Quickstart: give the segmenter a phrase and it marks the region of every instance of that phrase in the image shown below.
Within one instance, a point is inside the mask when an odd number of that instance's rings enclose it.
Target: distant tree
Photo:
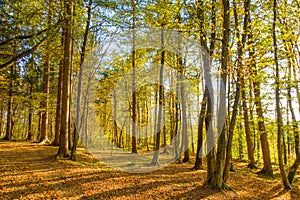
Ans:
[[[252,80],[254,95],[255,96],[254,101],[255,106],[257,115],[258,115],[258,128],[260,135],[260,139],[264,165],[262,170],[259,172],[262,173],[270,175],[273,175],[273,171],[270,156],[270,151],[269,146],[266,129],[264,119],[261,97],[261,81],[257,78],[258,76],[258,71],[256,63],[255,52],[253,37],[252,31],[251,28],[251,23],[249,23],[248,40],[249,51],[250,67],[250,72],[251,76],[253,76]]]

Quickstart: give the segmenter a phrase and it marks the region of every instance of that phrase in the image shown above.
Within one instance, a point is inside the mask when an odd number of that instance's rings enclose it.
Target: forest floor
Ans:
[[[297,177],[292,190],[288,192],[283,192],[280,176],[277,170],[273,178],[263,177],[254,173],[256,170],[247,169],[247,163],[243,162],[234,162],[235,172],[231,172],[229,177],[228,184],[233,190],[220,192],[204,185],[206,175],[206,171],[202,170],[191,170],[194,164],[172,164],[162,169],[153,172],[133,174],[119,171],[113,169],[105,166],[92,157],[85,149],[78,149],[78,161],[74,162],[66,159],[61,159],[57,160],[54,155],[57,153],[57,147],[39,145],[35,143],[21,142],[10,142],[0,141],[0,199],[102,199],[141,199],[145,200],[152,199],[300,199],[300,179]]]

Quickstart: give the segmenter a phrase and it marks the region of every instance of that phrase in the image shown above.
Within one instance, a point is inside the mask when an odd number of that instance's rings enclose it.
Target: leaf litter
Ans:
[[[58,147],[40,145],[36,143],[20,142],[12,142],[0,141],[0,199],[6,200],[11,199],[80,199],[84,200],[93,199],[117,199],[121,200],[138,199],[227,199],[300,199],[300,181],[298,177],[293,185],[293,190],[288,192],[283,191],[280,176],[277,174],[271,178],[262,177],[254,173],[254,170],[247,169],[247,162],[234,162],[235,172],[231,172],[229,177],[228,184],[233,190],[220,191],[211,189],[210,187],[205,185],[206,174],[206,170],[192,170],[194,160],[190,163],[180,164],[174,163],[157,171],[144,173],[132,173],[123,172],[107,167],[92,156],[83,148],[78,149],[78,157],[77,161],[73,161],[66,159],[56,159],[55,154],[57,153]]]

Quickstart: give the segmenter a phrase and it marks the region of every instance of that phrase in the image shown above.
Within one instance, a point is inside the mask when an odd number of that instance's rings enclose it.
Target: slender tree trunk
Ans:
[[[232,145],[233,135],[236,119],[238,109],[238,105],[240,101],[240,88],[244,86],[243,67],[243,63],[244,46],[245,46],[248,28],[248,21],[249,17],[248,12],[249,12],[250,0],[248,0],[244,2],[244,16],[243,29],[242,38],[241,38],[238,26],[239,24],[238,19],[238,15],[236,7],[235,1],[233,1],[234,11],[235,24],[236,36],[238,39],[237,45],[238,51],[237,70],[237,74],[236,89],[234,102],[232,114],[229,126],[228,134],[228,138],[226,150],[226,155],[224,171],[223,178],[224,176],[224,179],[225,183],[228,177],[231,164],[232,150]]]
[[[156,143],[155,150],[153,158],[151,162],[152,165],[159,165],[158,159],[160,146],[161,126],[162,126],[163,110],[162,111],[164,104],[163,106],[164,92],[164,85],[163,81],[164,78],[163,73],[165,61],[165,57],[164,40],[164,31],[162,28],[161,33],[161,44],[162,48],[161,53],[161,59],[159,75],[159,104],[157,122],[157,126]]]
[[[175,134],[175,100],[173,91],[170,92],[169,108],[169,112],[168,112],[170,116],[169,115],[170,119],[170,145],[175,145],[173,144],[172,144]],[[171,88],[173,85],[172,79],[172,74],[171,77]]]
[[[118,128],[116,120],[117,114],[117,105],[116,92],[114,89],[113,98],[113,106],[114,104],[113,111],[113,118],[114,116],[113,123],[113,128],[114,138],[113,142],[118,146],[116,147],[120,147],[120,143],[118,143],[119,139],[118,141]]]
[[[192,152],[194,155],[195,151],[194,140],[194,135],[192,121],[192,116],[191,111],[192,113],[191,109],[192,105],[191,104],[187,107],[191,108],[189,110],[189,117],[188,115],[190,128],[191,136],[191,144]]]
[[[17,64],[12,64],[10,68],[10,76],[9,83],[8,100],[7,116],[6,129],[6,134],[4,139],[7,140],[11,140],[12,136],[12,125],[13,107],[13,91],[14,83],[15,65]]]
[[[205,117],[205,112],[207,103],[208,93],[208,89],[206,88],[204,92],[203,99],[201,104],[201,108],[198,121],[198,135],[197,148],[196,159],[195,164],[193,168],[196,169],[203,169],[202,156],[202,152],[203,136],[203,128]]]
[[[267,134],[264,121],[264,117],[262,108],[261,97],[260,86],[260,82],[258,78],[255,78],[258,76],[257,67],[255,61],[255,53],[252,33],[248,31],[249,35],[248,36],[248,45],[250,48],[249,54],[250,62],[250,66],[249,66],[252,76],[255,76],[251,79],[253,79],[253,83],[254,97],[255,95],[254,101],[256,109],[256,112],[258,116],[258,128],[260,135],[260,139],[263,158],[264,165],[262,170],[259,172],[269,175],[273,175],[273,171],[270,156],[269,144],[268,141]],[[249,30],[251,30],[250,23],[249,24]]]
[[[29,111],[28,118],[28,123],[27,140],[30,141],[32,140],[33,133],[32,132],[32,126],[33,116],[33,112],[32,99],[33,85],[31,81],[30,86],[30,95],[29,93],[30,97]]]
[[[136,57],[136,46],[135,42],[136,38],[135,32],[136,24],[136,4],[135,0],[132,0],[133,13],[132,32],[133,36],[133,40],[132,61],[132,153],[137,153],[137,146],[136,142],[137,132],[136,125],[137,119],[136,121],[137,116],[136,97]]]
[[[212,105],[211,98],[209,93],[207,84],[210,83],[205,82],[203,99],[199,115],[198,128],[198,139],[196,160],[194,168],[202,168],[202,154],[201,150],[203,141],[203,126],[204,120],[206,125],[207,145],[208,150],[210,150],[207,155],[207,178],[206,183],[209,184],[211,183],[212,174],[213,174],[215,166],[215,148],[209,146],[214,144],[214,139],[213,134],[208,133],[211,125],[212,119],[211,117],[212,113]],[[204,28],[204,22],[203,9],[204,11],[203,1],[197,0],[197,16],[200,22],[200,39],[201,45],[207,53],[211,56],[213,55],[215,47],[216,31],[215,32],[216,26],[216,16],[215,7],[216,1],[212,0],[211,17],[211,31],[210,46],[209,50],[206,41],[207,39]],[[209,60],[206,64],[204,57],[204,65],[210,65]],[[206,109],[206,114],[205,112]]]
[[[273,2],[273,32],[272,30],[273,36],[274,55],[275,67],[275,75],[276,73],[275,80],[275,90],[276,106],[277,126],[277,144],[278,158],[280,171],[284,187],[284,189],[289,190],[291,189],[291,187],[288,179],[287,178],[282,157],[282,144],[283,122],[281,113],[280,100],[280,84],[279,67],[277,51],[278,51],[277,46],[276,29],[277,13],[276,8],[277,10],[277,1],[275,0]]]
[[[229,30],[230,24],[230,5],[228,0],[222,0],[223,10],[223,31],[222,40],[221,63],[221,75],[222,83],[220,84],[221,90],[219,105],[219,107],[223,107],[226,103],[226,92],[227,74],[227,70],[229,51],[229,42],[230,28]],[[225,161],[226,141],[226,126],[224,123],[223,127],[218,127],[221,132],[221,133],[218,139],[218,145],[216,157],[216,163],[215,170],[212,177],[211,182],[211,186],[214,188],[220,189],[224,188],[223,175]]]
[[[184,78],[184,67],[182,61],[182,59],[179,59],[179,72],[180,90],[181,101],[182,115],[182,137],[182,146],[184,150],[184,159],[181,161],[185,162],[189,162],[190,161],[189,154],[188,137],[187,122],[187,118],[186,99],[185,93]]]
[[[292,91],[291,93],[292,85],[292,79],[291,81],[292,73],[292,65],[291,60],[289,57],[288,52],[289,52],[287,47],[285,47],[286,53],[287,51],[288,65],[288,73],[287,90],[287,98],[288,108],[289,108],[292,119],[292,123],[294,135],[295,143],[295,151],[296,157],[298,156],[300,151],[299,140],[299,133],[298,124],[294,110],[292,99]],[[298,83],[294,84],[297,85],[297,84]]]
[[[3,130],[4,124],[3,118],[4,119],[3,115],[4,113],[4,106],[3,105],[4,101],[5,100],[1,99],[1,103],[0,107],[1,105],[0,112],[0,139],[2,136],[3,131],[2,133]]]
[[[288,180],[290,184],[292,184],[298,168],[299,168],[300,162],[300,154],[299,154],[291,167],[288,174]]]
[[[243,109],[244,125],[246,137],[247,148],[249,164],[248,163],[248,168],[253,169],[251,168],[256,168],[256,166],[254,156],[254,150],[252,141],[251,136],[250,122],[249,121],[248,109],[246,101],[246,96],[245,87],[244,87],[241,92],[242,96],[242,105]]]
[[[148,106],[148,102],[146,99],[145,105],[145,109],[146,115],[145,119],[147,120],[144,122],[148,125],[149,123],[149,111]],[[147,148],[147,151],[150,151],[149,147],[148,132],[148,128],[147,128],[148,126],[146,126],[145,135],[145,144]]]
[[[245,82],[244,76],[243,74],[240,78],[241,92],[242,100],[242,104],[244,120],[244,126],[245,130],[247,147],[248,157],[249,161],[248,168],[256,168],[254,157],[254,152],[251,137],[250,125],[249,121],[248,110],[246,99]],[[250,4],[250,0],[246,0],[244,6],[245,15],[244,18],[244,23],[242,39],[242,45],[241,49],[244,49],[248,29],[249,9]],[[237,23],[236,25],[236,30],[237,28]]]
[[[239,159],[242,160],[243,160],[244,156],[244,154],[243,147],[244,149],[243,140],[243,136],[242,131],[243,125],[242,127],[242,122],[240,121],[238,125],[238,147]],[[242,116],[242,106],[239,106],[239,116]]]
[[[175,103],[175,107],[174,124],[174,135],[175,133],[174,138],[175,138],[174,141],[175,145],[174,143],[174,147],[175,153],[174,151],[175,157],[175,159],[180,159],[181,154],[180,156],[178,151],[179,143],[179,135],[180,137],[179,128],[179,122],[180,112],[178,96],[178,84],[176,84],[176,94],[174,99]]]
[[[163,153],[164,153],[168,154],[167,147],[167,137],[166,126],[164,122],[163,127],[163,145],[164,149]],[[165,103],[166,99],[165,101],[165,95],[164,86],[163,89],[163,104],[162,102],[163,106],[163,120],[161,121],[165,122],[166,120],[165,105],[166,101]]]
[[[56,109],[55,126],[55,133],[54,140],[51,145],[58,146],[59,144],[60,133],[61,117],[62,97],[62,89],[63,83],[62,79],[63,73],[63,65],[64,60],[63,59],[59,62],[61,62],[59,66],[58,79],[57,94]],[[64,40],[62,36],[61,45],[64,46]]]

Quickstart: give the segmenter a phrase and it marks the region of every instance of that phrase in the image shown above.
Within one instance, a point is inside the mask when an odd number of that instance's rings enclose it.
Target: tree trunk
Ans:
[[[81,50],[80,61],[80,68],[78,80],[76,100],[76,111],[74,133],[73,144],[71,154],[71,158],[72,160],[76,160],[76,154],[77,146],[79,138],[79,132],[81,127],[80,127],[83,121],[83,119],[81,119],[80,114],[82,114],[82,111],[80,110],[81,106],[81,89],[82,85],[83,67],[86,52],[86,48],[88,37],[90,25],[91,14],[91,10],[92,0],[89,0],[87,14],[88,16],[86,24],[85,31],[83,38],[83,42]],[[81,122],[78,120],[82,120]],[[115,120],[114,123],[116,123]]]
[[[292,184],[294,179],[294,177],[300,164],[300,155],[298,155],[296,159],[290,169],[288,175],[288,180],[290,184]]]
[[[253,82],[254,97],[255,95],[254,101],[256,109],[256,112],[258,116],[258,129],[260,133],[260,137],[261,145],[262,152],[264,165],[262,170],[259,172],[269,175],[273,175],[273,171],[271,163],[269,145],[264,121],[264,117],[262,107],[260,89],[260,83],[259,79],[255,78],[258,76],[257,67],[255,61],[255,53],[252,33],[248,31],[249,35],[248,36],[248,45],[250,48],[249,52],[250,64],[249,68],[251,69],[251,75],[254,75]],[[249,30],[251,30],[250,24],[249,22]]]
[[[54,140],[52,143],[52,145],[57,146],[59,145],[60,132],[61,118],[62,97],[62,88],[63,84],[62,80],[63,72],[63,59],[59,62],[61,62],[59,66],[58,79],[57,94],[56,109],[55,126],[55,133]],[[62,36],[61,45],[64,46],[64,39]]]
[[[251,132],[249,119],[247,103],[246,102],[246,95],[245,88],[244,86],[241,92],[242,96],[243,118],[244,116],[244,125],[246,137],[247,148],[249,164],[248,163],[248,168],[253,169],[251,168],[256,168],[256,166],[254,156],[254,151],[253,144],[251,138]],[[244,83],[243,85],[245,86]]]
[[[159,77],[159,104],[157,122],[157,126],[156,143],[155,150],[153,158],[151,162],[152,165],[159,165],[158,159],[160,146],[161,127],[161,125],[163,125],[161,121],[162,121],[163,109],[162,111],[164,104],[163,106],[164,92],[164,80],[163,73],[165,61],[165,57],[164,40],[164,31],[162,28],[161,33],[161,47],[162,45],[161,58],[160,68]]]
[[[136,125],[137,119],[136,121],[137,116],[136,109],[137,109],[136,104],[136,63],[136,46],[135,42],[136,38],[135,32],[136,20],[136,4],[135,0],[132,0],[133,14],[133,20],[132,29],[133,39],[132,62],[132,153],[137,153],[137,146],[136,142],[137,132]]]
[[[10,76],[9,83],[8,100],[7,118],[6,127],[6,134],[4,139],[7,140],[11,140],[12,136],[12,125],[13,107],[13,91],[14,83],[15,65],[17,64],[12,64],[10,68]]]
[[[213,146],[211,149],[209,144],[213,145],[214,141],[213,134],[209,134],[208,131],[210,129],[212,118],[211,119],[212,111],[212,105],[210,96],[207,84],[211,84],[206,82],[205,82],[203,99],[199,115],[198,128],[198,132],[197,151],[196,160],[194,168],[196,169],[202,167],[202,154],[201,150],[203,141],[203,126],[204,120],[206,125],[207,144],[207,148],[210,150],[207,155],[207,178],[206,183],[209,184],[211,183],[211,180],[214,169],[215,149]],[[204,27],[203,25],[204,23],[203,8],[204,10],[203,1],[197,0],[197,16],[200,22],[200,39],[201,45],[204,49],[211,56],[213,55],[215,47],[216,31],[215,32],[216,24],[215,0],[212,0],[211,17],[211,32],[210,45],[210,49],[208,49]],[[208,66],[211,62],[204,62],[203,64]],[[206,109],[206,114],[204,113]]]
[[[221,89],[220,87],[221,94],[219,103],[219,107],[222,107],[226,105],[226,92],[227,74],[227,70],[229,51],[229,42],[230,28],[229,30],[230,24],[230,5],[228,0],[222,0],[223,10],[223,30],[222,39],[221,62],[221,77],[222,81],[220,84]],[[214,172],[210,183],[212,187],[218,189],[224,189],[223,174],[225,157],[226,145],[226,126],[224,123],[223,127],[218,126],[218,131],[222,131],[218,139],[218,144],[216,158],[216,163],[215,170]]]
[[[196,159],[195,164],[193,168],[196,169],[203,169],[202,156],[202,152],[203,136],[203,128],[205,116],[205,112],[207,103],[208,93],[208,89],[206,88],[204,92],[203,99],[201,104],[201,108],[198,121],[198,133],[197,148]]]
[[[72,0],[66,0],[64,1],[65,11],[65,15],[66,21],[65,19],[64,36],[64,53],[63,72],[62,81],[63,85],[62,90],[62,106],[60,132],[60,138],[59,149],[57,155],[58,156],[68,157],[69,156],[68,151],[69,150],[68,145],[68,131],[69,117],[70,109],[69,111],[70,95],[70,73],[72,65],[71,60],[72,62],[72,32],[73,10],[73,4]]]
[[[0,114],[0,139],[2,136],[3,131],[2,133],[3,130],[4,124],[3,118],[4,119],[3,115],[4,113],[4,108],[3,103],[4,105],[4,101],[5,100],[1,99],[1,103]]]
[[[292,81],[291,79],[292,75],[291,70],[292,72],[292,65],[291,58],[289,58],[289,51],[287,47],[287,45],[285,45],[285,49],[287,53],[288,65],[288,70],[287,93],[287,101],[290,112],[292,119],[292,125],[294,134],[295,144],[295,153],[297,158],[298,156],[300,151],[299,140],[298,124],[294,110],[292,99],[292,91],[291,93],[292,85]],[[297,83],[294,85],[298,85]],[[285,41],[284,41],[285,43],[287,42]]]
[[[44,67],[43,72],[43,93],[44,97],[42,103],[41,101],[42,111],[41,131],[40,141],[39,139],[39,141],[43,143],[50,143],[49,139],[48,138],[48,130],[49,114],[48,110],[49,102],[49,94],[50,80],[49,82],[50,74],[50,61],[51,57],[50,48],[50,41],[48,38],[46,45],[46,51]],[[49,10],[48,16],[47,23],[48,28],[50,29],[52,22],[51,24],[52,16],[52,0],[49,1],[49,6],[48,10]],[[46,37],[50,37],[50,33],[48,32]]]
[[[179,72],[180,90],[181,101],[182,115],[182,146],[184,150],[184,157],[182,161],[184,162],[188,162],[190,161],[189,154],[188,137],[187,122],[187,118],[186,99],[185,93],[184,78],[184,67],[182,64],[182,59],[179,59]]]
[[[32,134],[33,136],[32,129],[33,113],[33,108],[32,104],[31,100],[32,102],[32,98],[33,86],[32,81],[31,79],[30,88],[30,95],[29,93],[30,97],[29,111],[28,118],[28,123],[27,140],[30,141],[32,140]]]
[[[249,17],[248,12],[249,12],[250,0],[248,0],[244,2],[244,16],[243,29],[242,38],[241,38],[238,26],[239,24],[238,19],[238,15],[236,7],[235,1],[233,1],[234,10],[235,26],[236,36],[238,40],[237,45],[238,54],[237,67],[237,74],[236,87],[235,96],[232,114],[229,126],[228,134],[228,138],[226,150],[226,155],[224,171],[223,177],[225,182],[227,180],[229,173],[232,154],[232,145],[233,135],[236,119],[238,109],[238,105],[240,100],[240,88],[244,86],[243,63],[244,46],[245,46],[248,28],[248,21]]]
[[[273,2],[273,30],[272,29],[273,37],[274,54],[275,68],[275,75],[276,73],[275,80],[275,90],[276,106],[277,126],[277,145],[278,157],[280,172],[282,179],[284,187],[284,189],[289,190],[291,189],[291,187],[288,179],[287,178],[282,157],[282,144],[283,122],[281,113],[280,100],[280,84],[279,67],[277,51],[278,51],[277,46],[276,29],[277,11],[276,13],[277,5],[277,1],[275,0]]]

